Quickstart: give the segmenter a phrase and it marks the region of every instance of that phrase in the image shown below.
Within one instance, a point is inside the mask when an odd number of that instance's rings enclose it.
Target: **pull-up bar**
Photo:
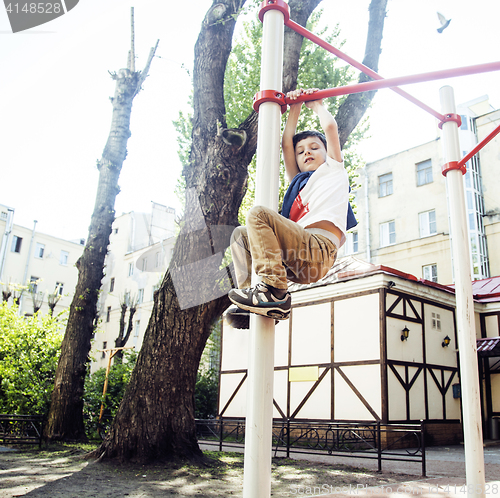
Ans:
[[[335,88],[320,90],[311,95],[302,95],[295,100],[285,98],[285,103],[289,104],[324,98],[368,91],[384,88],[392,88],[401,85],[423,82],[454,77],[494,71],[500,70],[500,61],[464,67],[436,71],[386,79],[361,83]],[[439,115],[441,121],[444,117],[443,115]]]
[[[499,133],[500,133],[500,124],[486,137],[479,143],[465,156],[457,163],[457,167],[459,170],[462,166],[463,168],[467,162]]]
[[[383,77],[370,68],[352,58],[334,47],[329,43],[323,40],[292,20],[285,20],[285,25],[335,55],[367,75],[376,80],[384,80]],[[434,116],[441,121],[444,116],[406,92],[398,88],[390,88],[400,95]]]

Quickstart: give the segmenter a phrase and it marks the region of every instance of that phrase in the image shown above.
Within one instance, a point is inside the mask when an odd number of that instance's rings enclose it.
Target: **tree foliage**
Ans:
[[[115,362],[111,367],[108,376],[108,381],[107,392],[103,399],[103,391],[106,373],[106,368],[101,368],[92,374],[89,373],[85,380],[84,407],[84,416],[86,423],[87,436],[95,437],[99,418],[101,403],[104,402],[104,411],[107,422],[115,416],[126,389],[129,382],[131,373],[136,363],[137,355],[136,351],[126,351],[124,354],[124,362]]]
[[[54,378],[62,340],[62,333],[65,324],[61,317],[53,317],[49,315],[41,316],[37,314],[30,317],[22,317],[18,315],[18,306],[9,306],[4,301],[0,306],[0,413],[40,415],[47,413],[50,405],[50,395],[53,388]]]
[[[226,120],[228,128],[238,128],[252,111],[253,97],[260,90],[262,23],[253,15],[251,19],[243,21],[236,41],[233,46],[226,69],[224,87],[224,99],[227,104]],[[304,39],[299,60],[298,87],[326,89],[350,84],[355,81],[354,71],[349,65],[341,64],[338,58],[309,40]],[[345,164],[351,180],[351,187],[355,185],[354,172],[361,165],[361,158],[355,153],[355,147],[368,131],[368,125],[365,119],[350,136],[343,149]],[[177,131],[178,151],[179,157],[183,164],[188,160],[192,134],[191,115],[181,112],[178,119],[173,123]],[[345,41],[340,41],[341,33],[339,27],[321,26],[322,10],[312,13],[307,24],[307,29],[334,46],[341,47]],[[247,190],[239,211],[239,222],[244,225],[246,214],[253,204],[255,195],[255,178],[256,156],[249,166]],[[300,116],[297,130],[320,129],[319,118],[305,109]],[[325,103],[329,111],[334,115],[347,96],[328,98]],[[280,169],[280,188],[279,199],[280,205],[288,186],[284,173],[284,164]],[[180,181],[177,189],[179,193],[183,190],[184,182]],[[288,114],[284,114],[282,122],[283,128]]]

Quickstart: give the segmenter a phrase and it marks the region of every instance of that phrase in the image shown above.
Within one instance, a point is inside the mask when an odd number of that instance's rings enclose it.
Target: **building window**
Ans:
[[[436,263],[431,265],[426,265],[422,267],[422,274],[424,279],[432,282],[436,282],[438,281],[437,274],[437,267]]]
[[[432,328],[437,330],[441,330],[441,323],[440,314],[432,312]]]
[[[142,259],[142,263],[141,267],[143,272],[147,271],[147,260],[148,262],[147,258],[144,258]]]
[[[417,186],[428,184],[433,182],[432,165],[431,159],[417,164]]]
[[[21,253],[22,238],[14,235],[13,238],[11,248],[11,252]]]
[[[64,284],[60,282],[56,282],[56,284],[54,294],[59,294],[57,295],[62,296],[63,292],[63,290]]]
[[[419,214],[420,236],[421,238],[426,237],[433,235],[437,233],[436,222],[436,218],[435,211],[433,210],[426,212]]]
[[[115,283],[115,278],[111,278],[110,281],[110,287],[109,291],[110,293],[114,291]]]
[[[110,322],[111,310],[111,306],[108,306],[107,309],[106,318],[106,322]]]
[[[104,350],[108,349],[107,348],[107,342],[105,341],[103,341],[103,345],[102,349],[103,349],[101,358],[103,358],[103,360],[106,356],[106,354]]]
[[[358,233],[356,230],[355,232],[351,232],[347,233],[346,239],[345,250],[345,255],[357,253],[358,251]]]
[[[390,173],[383,175],[379,176],[379,197],[383,197],[391,195],[393,192],[393,182],[392,173]]]
[[[160,252],[156,252],[155,255],[155,268],[158,268],[160,265],[161,259]]]
[[[5,220],[7,220],[8,216],[8,213],[3,211],[0,214],[0,219]]]
[[[133,263],[129,263],[128,272],[128,276],[132,276],[134,272],[134,265]]]
[[[39,259],[43,259],[44,253],[45,245],[40,243],[36,243],[35,252],[34,257]]]
[[[62,250],[61,249],[60,256],[60,262],[59,260],[60,265],[61,265],[68,266],[69,252]]]
[[[138,290],[137,304],[142,304],[144,299],[144,288]]]
[[[38,291],[38,287],[39,277],[33,276],[31,276],[30,279],[29,290],[32,294],[36,294]]]
[[[383,247],[395,244],[396,242],[395,223],[396,222],[393,221],[380,224],[380,247]]]
[[[134,337],[139,337],[140,329],[140,320],[138,320],[135,322]]]

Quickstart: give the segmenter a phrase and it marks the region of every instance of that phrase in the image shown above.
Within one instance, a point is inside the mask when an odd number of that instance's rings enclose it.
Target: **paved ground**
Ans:
[[[427,466],[427,477],[422,477],[420,464],[404,462],[383,462],[383,470],[399,473],[416,474],[415,480],[399,484],[395,487],[390,487],[338,489],[329,489],[328,485],[314,489],[297,490],[297,496],[305,496],[327,498],[353,496],[379,498],[427,498],[436,497],[471,498],[482,495],[474,486],[466,487],[465,454],[463,445],[458,446],[436,447],[427,448],[426,454]],[[484,495],[490,498],[500,498],[500,441],[485,446],[484,453],[485,480],[486,484]],[[336,458],[335,462],[371,469],[377,469],[377,463],[373,461]]]
[[[426,448],[426,477],[422,477],[421,462],[383,461],[382,468],[383,472],[390,472],[415,475],[415,479],[392,487],[384,487],[368,488],[361,486],[342,489],[335,488],[327,483],[319,483],[312,487],[297,487],[291,491],[290,495],[301,497],[342,498],[365,497],[376,498],[473,498],[482,495],[475,489],[471,489],[469,494],[466,484],[465,455],[463,444],[456,446],[430,447]],[[493,441],[485,443],[484,454],[485,479],[486,485],[484,495],[488,498],[500,498],[500,441]],[[342,464],[372,470],[378,470],[377,460],[373,460],[317,455],[300,455],[300,458],[327,463]],[[290,458],[299,458],[291,453]],[[236,448],[227,449],[235,452]]]

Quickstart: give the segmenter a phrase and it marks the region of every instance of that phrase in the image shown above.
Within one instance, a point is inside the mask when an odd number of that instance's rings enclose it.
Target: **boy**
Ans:
[[[295,103],[290,106],[288,118],[282,138],[282,147],[286,173],[291,182],[283,203],[282,215],[261,206],[254,207],[247,213],[247,227],[237,227],[232,236],[231,249],[239,288],[229,291],[228,297],[236,307],[231,307],[226,314],[227,321],[235,328],[248,328],[249,311],[280,320],[289,318],[291,306],[291,297],[288,291],[287,279],[297,283],[305,284],[317,281],[324,277],[335,261],[338,248],[345,242],[346,224],[348,210],[349,182],[347,173],[344,168],[336,121],[323,104],[323,100],[307,101],[306,106],[318,115],[325,136],[315,131],[309,131],[295,134],[302,103]],[[302,94],[312,95],[318,89],[300,90],[288,92],[287,97],[295,100]],[[262,280],[255,287],[251,288],[251,272],[252,262],[256,273]]]

